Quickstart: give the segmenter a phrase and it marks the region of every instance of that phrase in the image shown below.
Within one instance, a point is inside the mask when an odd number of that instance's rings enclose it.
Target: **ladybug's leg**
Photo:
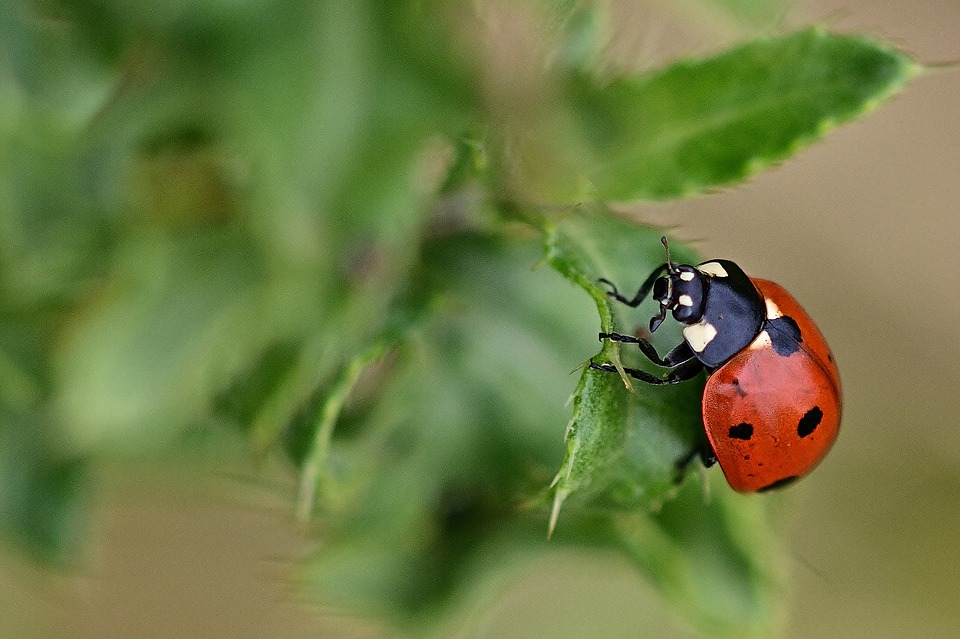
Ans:
[[[636,294],[633,298],[627,298],[621,294],[613,283],[603,277],[597,281],[611,286],[612,290],[607,292],[607,295],[622,303],[634,308],[640,305],[650,292],[656,280],[667,268],[667,264],[662,264],[653,271],[643,283]]]
[[[695,358],[682,363],[673,369],[664,377],[658,377],[645,371],[629,368],[622,369],[632,377],[645,383],[653,385],[663,385],[679,383],[693,378],[703,370],[703,366],[701,362]],[[590,368],[611,372],[618,372],[617,368],[610,364],[597,364],[591,361]]]
[[[687,362],[696,358],[695,354],[685,340],[675,347],[664,356],[663,361],[666,366],[671,367]]]
[[[632,377],[646,383],[654,385],[659,385],[665,383],[662,378],[657,377],[645,371],[629,368],[622,369]],[[590,368],[609,372],[619,372],[616,367],[610,364],[597,364],[591,361]]]
[[[665,367],[673,367],[685,362],[695,357],[695,355],[686,342],[682,342],[661,359],[652,344],[646,340],[632,336],[615,333],[599,333],[599,340],[607,339],[618,342],[636,344],[644,355],[655,364]]]
[[[695,458],[699,457],[704,467],[709,468],[717,462],[716,455],[705,436],[701,442],[682,457],[676,461],[675,466],[676,473],[675,480],[678,484],[682,481],[685,476],[687,470]]]

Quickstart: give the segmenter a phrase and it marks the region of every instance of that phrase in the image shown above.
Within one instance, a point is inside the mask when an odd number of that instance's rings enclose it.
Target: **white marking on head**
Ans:
[[[775,302],[769,299],[765,299],[766,309],[766,317],[771,320],[779,318],[783,316],[782,312]]]
[[[760,332],[760,333],[749,346],[750,349],[761,349],[765,348],[772,347],[772,341],[768,332],[765,330]]]
[[[698,270],[709,275],[719,277],[726,277],[729,275],[722,265],[717,262],[708,262],[697,266]]]
[[[695,275],[692,271],[680,271],[680,279],[684,281],[691,281],[694,279]]]
[[[693,301],[692,296],[685,294],[679,296],[678,303],[683,306],[689,307],[693,307]]]
[[[707,346],[714,338],[717,334],[717,329],[711,324],[704,322],[690,325],[683,328],[683,334],[686,341],[695,352],[702,353]]]

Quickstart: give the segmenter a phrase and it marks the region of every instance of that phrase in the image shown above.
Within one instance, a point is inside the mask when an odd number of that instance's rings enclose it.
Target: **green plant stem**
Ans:
[[[368,347],[352,358],[330,392],[319,414],[319,419],[310,448],[302,465],[296,511],[297,520],[308,522],[314,509],[316,495],[320,487],[320,476],[328,457],[333,430],[346,400],[361,375],[371,363],[381,358],[391,345],[385,338],[372,342]]]

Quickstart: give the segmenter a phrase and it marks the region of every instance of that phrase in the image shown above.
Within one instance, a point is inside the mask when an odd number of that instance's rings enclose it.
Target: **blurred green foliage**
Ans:
[[[638,322],[642,314],[618,317],[595,280],[607,276],[629,287],[661,261],[657,231],[612,215],[606,200],[679,197],[743,180],[894,94],[917,71],[913,61],[874,41],[812,29],[759,40],[704,60],[680,62],[662,71],[606,77],[598,72],[608,21],[605,4],[555,0],[520,4],[434,0],[267,0],[164,2],[22,0],[0,4],[0,529],[41,560],[70,564],[82,542],[86,481],[103,457],[179,450],[193,436],[247,436],[254,457],[281,456],[301,478],[296,513],[315,525],[318,550],[303,572],[320,599],[423,628],[476,599],[479,584],[553,543],[615,548],[645,571],[695,624],[732,637],[767,632],[778,620],[783,574],[764,502],[734,496],[722,485],[706,503],[697,481],[675,486],[674,465],[698,436],[698,384],[628,393],[618,377],[585,370],[578,384],[568,373],[591,356],[618,358],[611,344],[596,353],[597,309],[603,331]],[[552,542],[546,540],[548,520],[567,499]],[[659,348],[679,337],[662,330]]]

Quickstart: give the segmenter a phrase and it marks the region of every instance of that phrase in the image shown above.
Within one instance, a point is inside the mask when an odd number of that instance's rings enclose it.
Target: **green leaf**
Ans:
[[[64,10],[53,5],[27,6],[4,3],[0,8],[0,85],[4,85],[0,102],[0,113],[4,116],[0,131],[8,130],[17,119],[7,120],[11,114],[6,107],[12,106],[16,103],[42,105],[47,116],[55,114],[57,123],[62,130],[75,131],[84,125],[106,99],[111,89],[111,74],[103,68],[94,51],[87,47],[80,46],[75,32],[64,18]]]
[[[308,521],[312,513],[314,501],[317,491],[325,488],[327,467],[331,442],[335,425],[351,392],[363,373],[374,363],[385,355],[388,350],[398,340],[396,336],[388,335],[373,341],[359,353],[352,358],[325,398],[313,429],[313,438],[308,447],[302,464],[296,514],[301,521]]]
[[[56,415],[63,421],[70,447],[83,453],[109,450],[140,451],[164,444],[204,414],[218,388],[260,349],[262,331],[270,331],[270,315],[265,314],[262,265],[256,247],[245,234],[234,229],[215,228],[170,237],[154,232],[129,242],[113,283],[74,318],[74,324],[55,355]]]
[[[619,548],[650,577],[670,602],[693,624],[712,637],[770,637],[783,625],[785,579],[787,574],[782,544],[771,523],[771,498],[747,497],[734,493],[715,472],[708,498],[697,483],[688,482],[675,499],[664,504],[663,510],[652,515],[629,513],[614,517],[615,534],[620,538]]]
[[[582,75],[571,84],[571,95],[596,154],[583,176],[591,185],[590,195],[598,200],[664,199],[686,196],[742,180],[785,159],[822,136],[837,125],[861,117],[898,92],[921,68],[910,58],[872,39],[832,34],[818,27],[786,35],[755,41],[708,59],[678,62],[658,72],[624,78],[604,86]]]
[[[469,605],[475,584],[502,578],[505,567],[536,548],[546,549],[547,512],[534,499],[561,460],[565,402],[575,382],[568,374],[574,363],[585,356],[584,339],[590,340],[592,310],[582,294],[548,269],[531,270],[540,249],[529,232],[513,241],[467,233],[435,240],[425,251],[413,285],[419,290],[432,291],[437,310],[382,362],[369,364],[378,392],[361,408],[339,401],[344,384],[332,384],[314,422],[323,424],[331,402],[342,404],[323,459],[324,487],[317,493],[316,520],[324,528],[324,548],[307,565],[309,583],[323,600],[386,615],[390,619],[419,627],[435,624],[461,605]],[[351,394],[363,395],[364,380],[353,380],[348,367],[342,380],[357,385]],[[578,526],[572,520],[561,536]]]
[[[674,488],[676,481],[676,462],[695,445],[698,432],[702,432],[699,398],[703,384],[696,381],[669,387],[638,386],[635,394],[630,393],[617,375],[586,368],[575,393],[573,413],[567,432],[567,455],[555,481],[554,522],[564,501],[573,493],[583,502],[602,502],[609,508],[648,509],[659,504]],[[617,319],[616,311],[597,280],[603,276],[626,290],[638,285],[664,260],[659,231],[603,212],[584,209],[558,223],[546,223],[547,253],[551,266],[592,295],[600,315],[600,331],[630,333],[653,314],[651,304],[645,304],[627,320]],[[679,334],[665,325],[653,341],[664,351],[680,342]],[[617,361],[618,346],[608,342],[595,359]],[[689,251],[677,244],[671,246],[675,260],[696,263]]]
[[[88,468],[86,460],[64,455],[58,446],[59,425],[51,418],[46,400],[50,390],[47,360],[51,334],[61,319],[57,312],[25,313],[6,304],[0,299],[0,534],[38,561],[60,567],[75,565],[84,542]]]
[[[756,24],[769,24],[777,18],[782,18],[790,6],[782,0],[694,0],[694,4],[698,4],[705,8],[718,10],[730,16],[739,21]]]
[[[0,412],[0,532],[18,545],[37,561],[62,567],[75,564],[84,543],[88,464],[81,459],[60,457],[46,441],[56,424],[35,414],[25,414],[3,408]]]
[[[543,0],[545,6],[549,32],[557,41],[554,47],[553,60],[558,66],[573,69],[590,68],[600,62],[603,46],[608,38],[609,11],[607,7],[592,0]]]

